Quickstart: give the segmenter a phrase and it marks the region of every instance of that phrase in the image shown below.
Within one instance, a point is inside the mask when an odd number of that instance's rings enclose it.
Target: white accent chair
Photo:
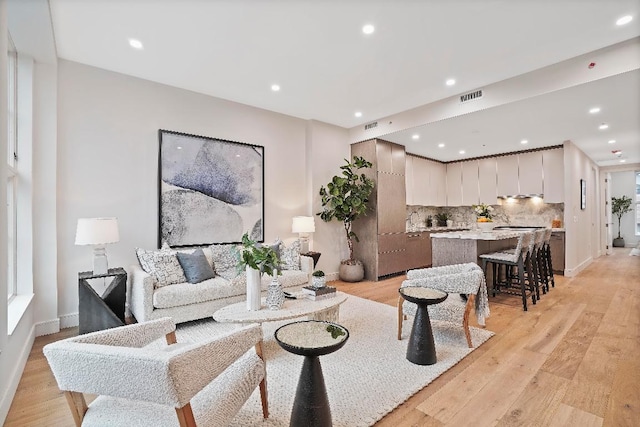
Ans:
[[[256,387],[260,387],[263,416],[268,417],[265,364],[262,358],[262,331],[259,325],[252,325],[197,343],[176,343],[174,323],[169,317],[148,322],[124,326],[70,338],[47,345],[43,350],[59,386],[67,398],[76,426],[226,426],[244,404]],[[83,393],[99,394],[94,401],[87,405]],[[167,344],[159,343],[149,344],[165,336]]]
[[[490,315],[485,277],[482,269],[476,263],[466,263],[453,265],[411,270],[407,271],[407,280],[402,282],[401,287],[414,286],[426,287],[453,294],[462,294],[467,295],[466,303],[457,295],[451,295],[442,303],[428,306],[429,316],[432,319],[449,321],[456,323],[461,322],[463,327],[469,348],[473,347],[468,321],[470,312],[474,307],[477,320],[481,326],[485,326],[485,318]],[[405,300],[400,296],[398,300],[398,340],[401,340],[403,320],[409,315],[414,316],[416,311],[416,305]]]

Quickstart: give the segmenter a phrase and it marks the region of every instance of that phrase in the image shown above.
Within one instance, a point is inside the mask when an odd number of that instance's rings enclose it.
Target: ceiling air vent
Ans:
[[[368,124],[367,123],[364,127],[364,130],[368,130],[371,129],[376,128],[378,123],[377,122],[373,122]]]
[[[464,103],[470,101],[484,97],[483,96],[483,91],[481,90],[476,90],[478,91],[471,92],[460,96],[460,103]]]

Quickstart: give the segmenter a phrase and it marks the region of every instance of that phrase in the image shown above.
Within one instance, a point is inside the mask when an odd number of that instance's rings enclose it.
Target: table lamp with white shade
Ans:
[[[119,234],[117,218],[80,218],[77,223],[77,227],[75,241],[75,245],[90,245],[94,246],[93,275],[108,274],[108,264],[105,245],[119,241]]]
[[[292,226],[292,232],[299,234],[301,245],[300,249],[301,253],[305,253],[309,252],[309,234],[315,232],[315,226],[314,217],[310,216],[297,216],[293,217]]]

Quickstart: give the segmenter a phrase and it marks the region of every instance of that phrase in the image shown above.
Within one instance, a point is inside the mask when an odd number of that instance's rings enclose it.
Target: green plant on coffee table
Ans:
[[[328,325],[326,329],[331,335],[333,339],[337,339],[340,336],[345,335],[345,332],[340,328],[336,326],[332,325]]]
[[[245,233],[242,237],[242,249],[238,252],[239,259],[239,263],[238,267],[240,271],[244,270],[247,265],[256,270],[259,270],[261,274],[266,273],[272,277],[274,270],[277,270],[279,275],[281,274],[280,261],[275,251],[271,247],[259,245],[248,237],[248,233]]]
[[[325,277],[325,273],[321,270],[317,270],[312,273],[312,275],[315,277]]]

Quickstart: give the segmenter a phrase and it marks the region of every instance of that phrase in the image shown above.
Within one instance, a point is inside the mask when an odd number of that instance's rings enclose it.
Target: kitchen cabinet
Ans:
[[[531,152],[518,154],[518,167],[519,194],[527,195],[532,194],[543,194],[543,170],[542,166],[543,162],[543,155],[541,151]]]
[[[478,160],[472,160],[470,161],[461,162],[462,172],[462,205],[468,206],[480,203],[479,202],[479,177]]]
[[[406,239],[405,235],[406,225],[406,160],[403,146],[379,139],[373,139],[351,145],[351,155],[363,157],[372,163],[372,168],[363,170],[362,173],[374,180],[375,186],[369,200],[369,213],[353,223],[353,231],[357,234],[360,241],[354,244],[354,256],[363,262],[365,271],[365,279],[376,281],[381,276],[404,271],[406,262]]]
[[[424,206],[429,205],[432,191],[430,183],[430,161],[426,159],[418,157],[414,157],[413,184],[413,189],[415,205],[419,205]]]
[[[414,169],[414,165],[413,167],[415,157],[407,155],[406,158],[405,179],[406,199],[406,205],[416,205],[414,198],[414,187],[413,183]]]
[[[434,161],[430,161],[429,165],[430,175],[430,187],[432,192],[430,196],[428,205],[433,206],[446,206],[446,165],[442,163]]]
[[[519,194],[518,177],[518,159],[517,155],[507,155],[496,158],[497,180],[497,192],[498,196],[513,195]]]
[[[550,239],[551,261],[552,259],[553,272],[557,274],[563,274],[565,267],[565,232],[552,232]]]
[[[478,161],[478,172],[479,194],[479,201],[486,204],[493,205],[497,204],[496,159],[494,158],[485,158]]]
[[[556,149],[546,150],[542,152],[543,185],[544,202],[548,203],[564,203],[564,151],[561,147]]]
[[[446,196],[447,206],[460,206],[463,204],[462,195],[462,167],[461,163],[451,163],[446,165]]]
[[[405,270],[409,270],[426,267],[431,265],[431,249],[430,232],[410,232],[406,234],[406,247]]]

